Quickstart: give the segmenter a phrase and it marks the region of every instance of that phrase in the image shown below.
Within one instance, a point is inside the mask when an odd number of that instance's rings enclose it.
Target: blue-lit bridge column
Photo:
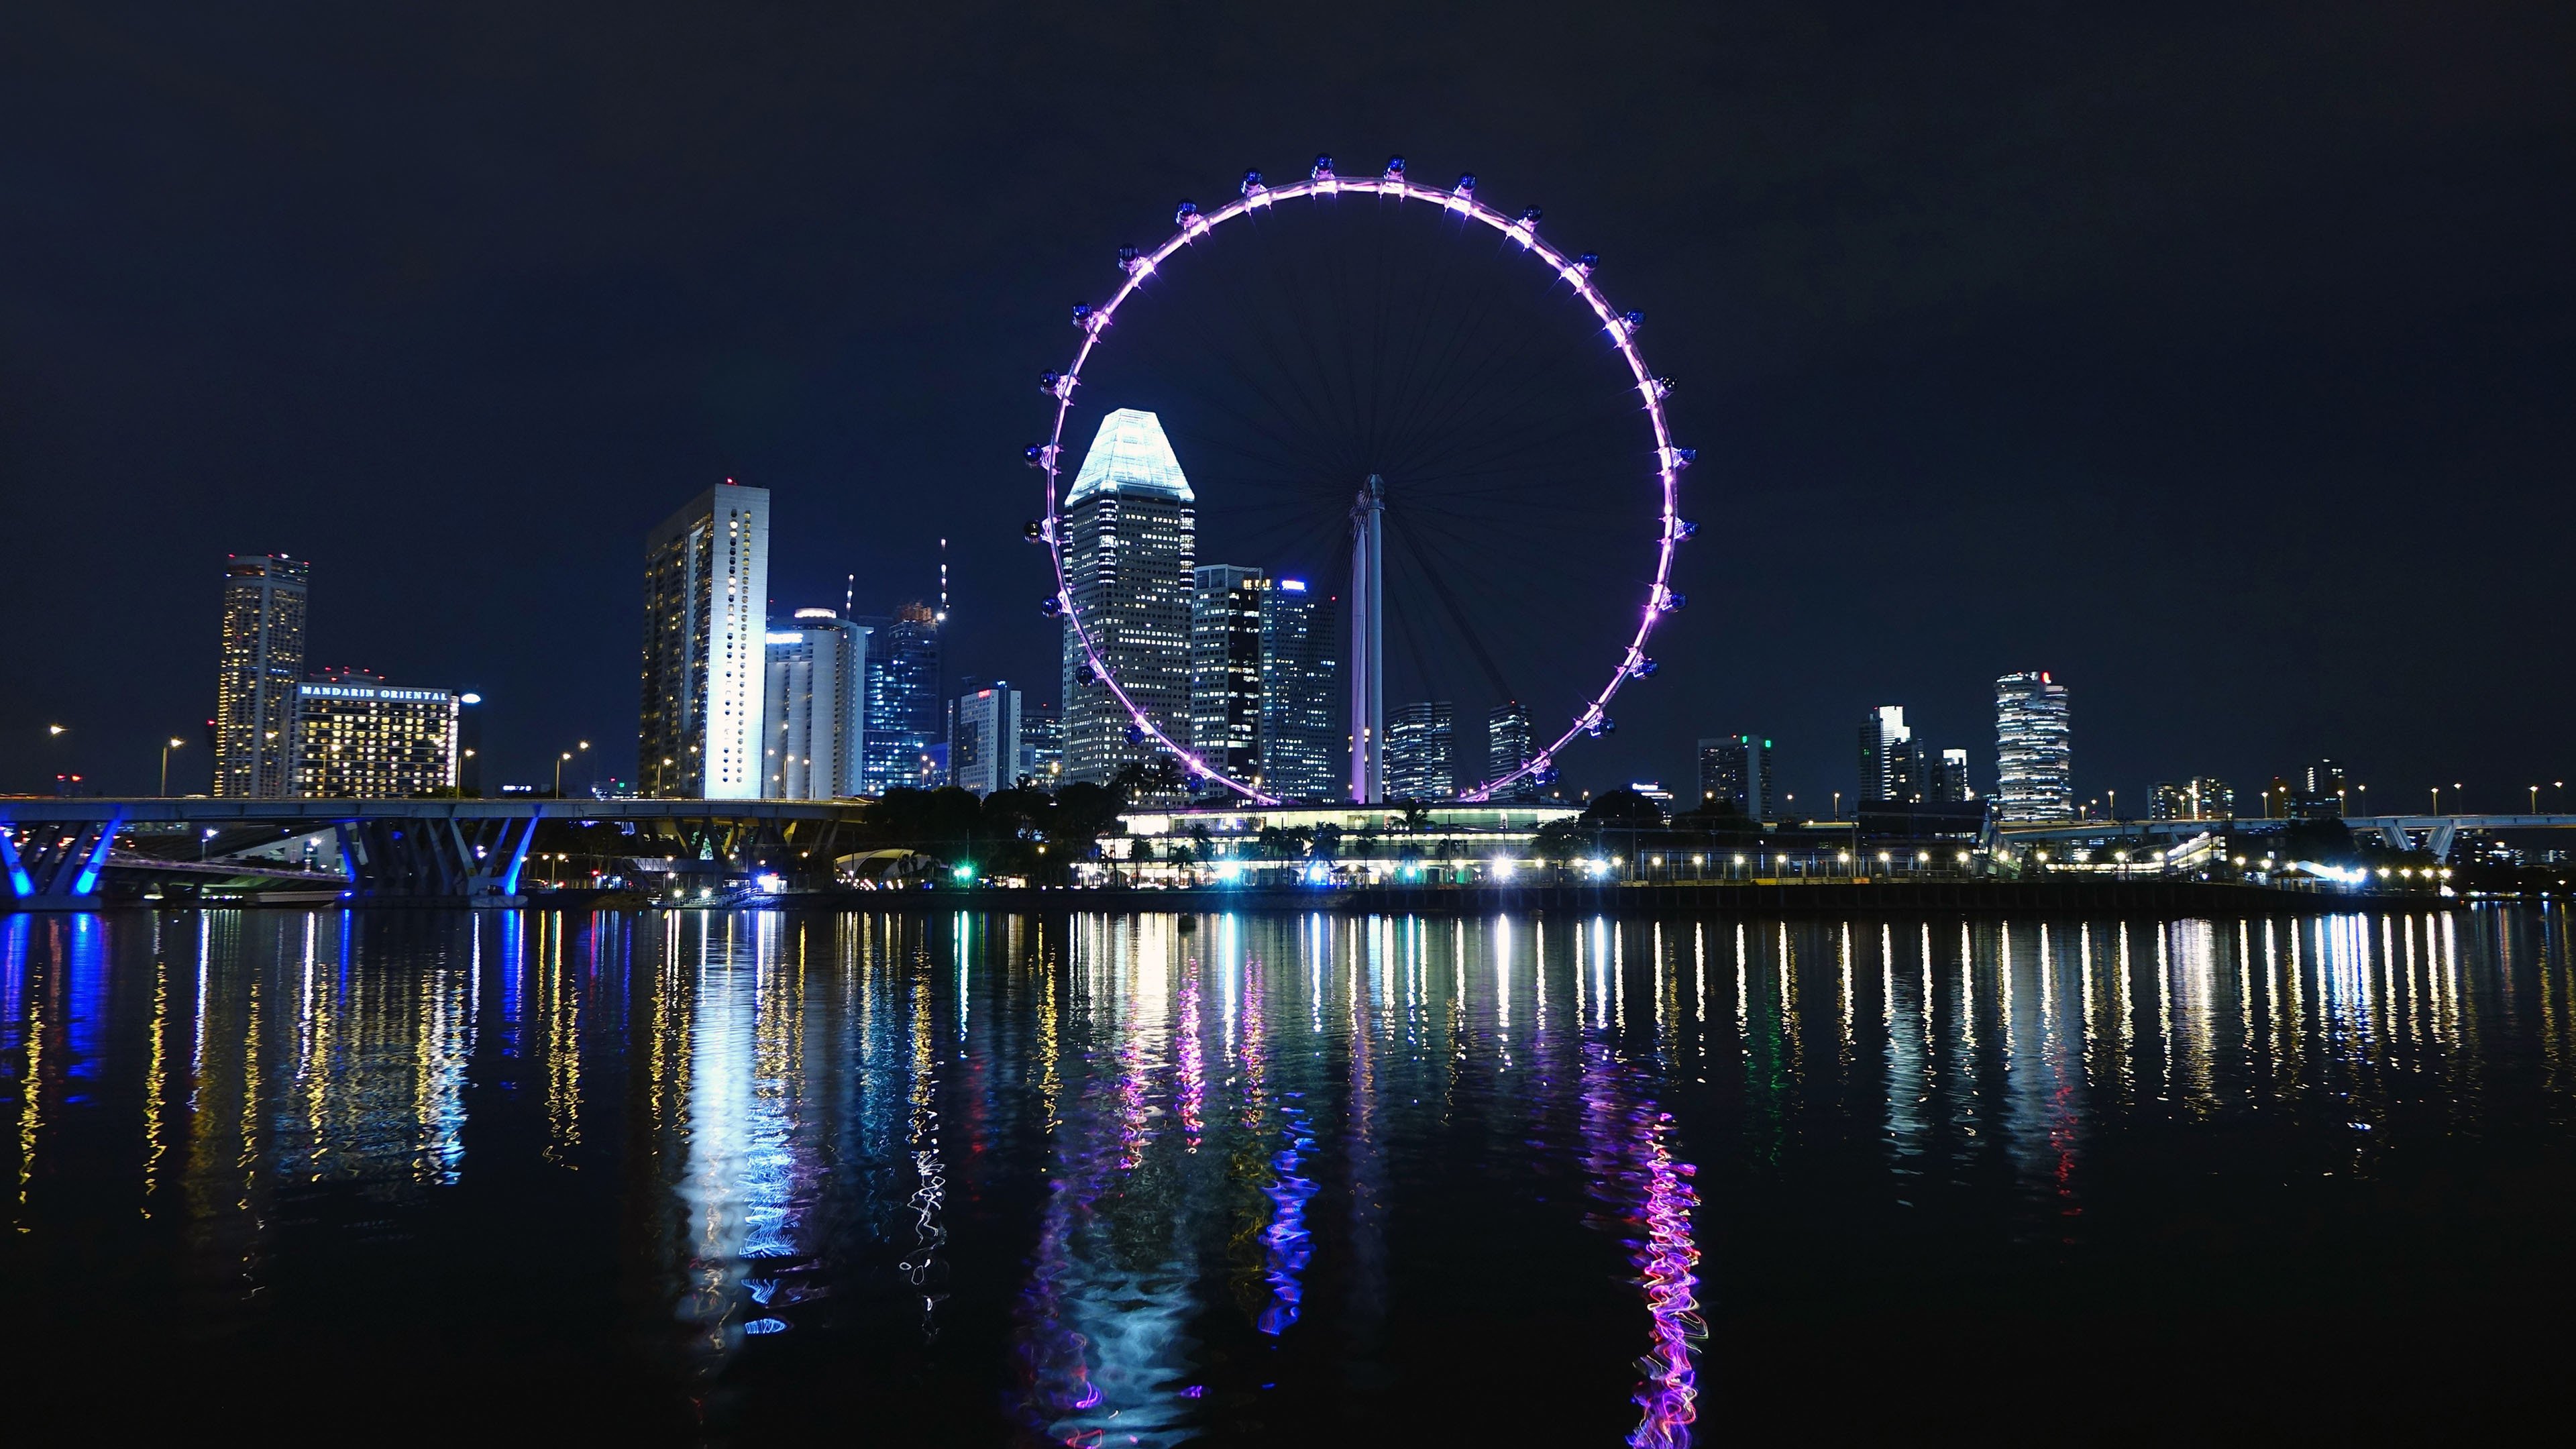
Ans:
[[[10,888],[10,907],[19,910],[93,910],[102,903],[97,887],[121,821],[113,816],[107,820],[62,822],[24,821],[0,829],[0,870],[5,870]]]

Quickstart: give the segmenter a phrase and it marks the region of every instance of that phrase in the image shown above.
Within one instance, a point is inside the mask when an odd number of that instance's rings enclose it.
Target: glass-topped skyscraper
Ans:
[[[941,635],[936,611],[918,601],[900,608],[894,618],[873,628],[867,656],[865,721],[862,748],[863,793],[874,796],[896,787],[935,788],[945,783],[945,707],[941,695]]]
[[[304,673],[309,563],[280,555],[229,557],[226,568],[212,794],[217,797],[282,797],[294,787],[294,732],[298,685]]]
[[[1996,680],[1999,775],[1998,818],[2005,823],[2045,823],[2073,820],[2075,811],[2071,769],[2071,728],[2068,690],[2044,671],[2019,671]]]
[[[1191,739],[1193,752],[1212,767],[1240,781],[1257,776],[1260,770],[1261,610],[1268,583],[1261,571],[1239,565],[1201,565],[1194,570],[1191,633]]]
[[[1106,415],[1063,503],[1064,563],[1072,605],[1104,664],[1133,702],[1167,735],[1186,743],[1191,729],[1191,643],[1195,496],[1154,413],[1120,408]],[[1081,681],[1087,662],[1072,621],[1065,621],[1062,646],[1066,781],[1107,784],[1125,764],[1147,762],[1161,747],[1129,739],[1130,718],[1104,683]]]
[[[1261,621],[1261,775],[1265,791],[1285,799],[1319,801],[1337,798],[1339,765],[1346,759],[1347,739],[1337,719],[1336,602],[1297,579],[1279,579],[1263,595]]]

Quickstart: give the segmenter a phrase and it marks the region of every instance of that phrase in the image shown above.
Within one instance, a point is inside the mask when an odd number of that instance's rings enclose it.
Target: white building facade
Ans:
[[[763,797],[790,799],[849,798],[861,794],[868,630],[825,609],[800,609],[790,620],[774,621],[765,636]]]
[[[638,771],[645,795],[666,798],[749,799],[762,796],[764,779],[769,491],[726,481],[679,509],[648,535],[646,554],[646,635],[643,654]]]

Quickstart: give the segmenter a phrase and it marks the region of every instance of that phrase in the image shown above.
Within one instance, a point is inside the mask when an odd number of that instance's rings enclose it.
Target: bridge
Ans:
[[[191,847],[212,831],[237,871],[240,851],[326,830],[333,832],[347,876],[293,870],[261,872],[303,883],[340,880],[351,900],[512,904],[538,828],[543,822],[604,822],[641,827],[641,855],[664,853],[748,870],[818,858],[829,862],[841,831],[859,820],[865,807],[857,801],[457,799],[453,800],[0,798],[0,860],[16,910],[92,910],[102,903],[101,881],[110,868],[185,873],[207,863],[161,858],[133,848],[138,827],[188,826]]]
[[[2437,859],[2446,859],[2458,832],[2576,828],[2576,814],[2520,814],[2398,814],[2336,817],[2357,836],[2375,834],[2394,851],[2415,849],[2417,836]],[[2002,825],[1997,831],[2007,842],[2037,844],[2055,841],[2137,838],[2152,840],[2185,840],[2204,834],[2277,829],[2309,822],[2285,817],[2233,817]]]

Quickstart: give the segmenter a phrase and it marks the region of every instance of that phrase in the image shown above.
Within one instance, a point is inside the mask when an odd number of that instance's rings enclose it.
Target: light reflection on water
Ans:
[[[2099,1161],[2145,1129],[2216,1133],[2269,1119],[2330,1171],[2368,1175],[2413,1133],[2477,1129],[2492,1084],[2540,1095],[2564,1128],[2571,979],[2557,922],[2542,914],[2459,911],[2231,921],[1664,921],[1283,917],[226,913],[0,918],[0,1057],[6,1064],[12,1262],[111,1250],[164,1269],[131,1281],[134,1314],[254,1336],[294,1317],[304,1254],[365,1275],[372,1241],[427,1233],[442,1213],[539,1222],[614,1290],[552,1330],[641,1356],[703,1427],[872,1415],[1025,1442],[1166,1444],[1261,1425],[1561,1419],[1641,1445],[1682,1445],[1729,1387],[1702,1348],[1712,1318],[1767,1310],[1723,1288],[1762,1248],[1725,1230],[1731,1196],[1820,1174],[1863,1216],[1933,1207],[2037,1253],[2087,1246]],[[1504,1322],[1550,1371],[1497,1381],[1482,1325]],[[828,1403],[768,1362],[837,1372]]]

